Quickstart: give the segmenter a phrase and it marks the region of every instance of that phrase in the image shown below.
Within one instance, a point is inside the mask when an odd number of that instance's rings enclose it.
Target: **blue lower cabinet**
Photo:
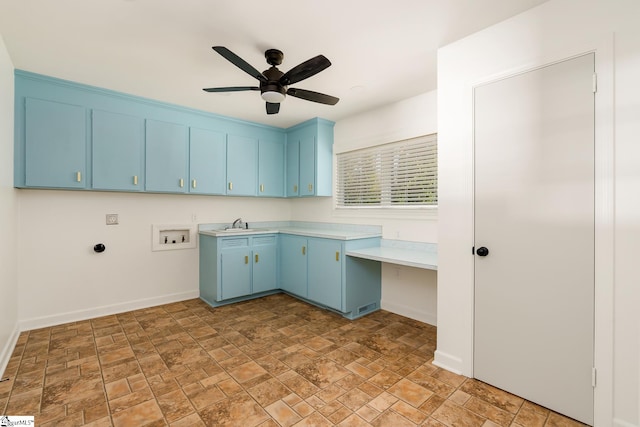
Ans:
[[[371,238],[348,240],[321,238],[282,234],[280,238],[280,288],[284,291],[303,298],[309,302],[338,311],[344,316],[351,319],[363,316],[380,308],[381,292],[381,269],[380,262],[348,257],[344,255],[348,250],[376,246],[380,245],[380,238]]]
[[[343,253],[343,245],[341,241],[328,239],[308,239],[308,298],[322,305],[342,311],[342,297],[343,281],[342,277]]]
[[[231,299],[251,294],[251,252],[248,245],[240,248],[221,249],[220,260],[221,265],[220,300]],[[239,239],[243,241],[249,239]]]
[[[226,237],[215,237],[200,234],[200,275],[199,279],[200,297],[210,305],[216,306],[251,298],[257,294],[261,295],[268,291],[276,292],[277,286],[277,236],[273,234]]]
[[[261,235],[252,237],[252,260],[253,264],[252,271],[252,293],[257,293],[279,289],[277,281],[277,239],[275,235],[269,235],[263,236]]]
[[[348,250],[376,246],[380,244],[380,238],[371,238],[348,240],[311,237],[288,234],[267,234],[229,237],[216,237],[200,234],[200,297],[210,305],[216,306],[277,292],[281,290],[319,306],[333,310],[350,319],[354,319],[380,309],[381,291],[381,267],[378,261],[348,257],[344,255]]]
[[[284,234],[280,236],[280,288],[285,291],[301,297],[307,297],[307,238],[299,236]]]

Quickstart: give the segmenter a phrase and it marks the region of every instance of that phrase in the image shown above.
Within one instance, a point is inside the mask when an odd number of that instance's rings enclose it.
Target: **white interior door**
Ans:
[[[592,384],[594,315],[594,54],[589,54],[478,87],[474,92],[475,186],[475,286],[474,377],[588,424],[593,424],[593,391]]]

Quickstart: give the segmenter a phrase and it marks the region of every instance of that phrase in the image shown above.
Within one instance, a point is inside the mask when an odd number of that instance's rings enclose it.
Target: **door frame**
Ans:
[[[614,35],[610,34],[606,37],[556,52],[552,55],[539,57],[524,65],[474,82],[470,87],[471,92],[472,128],[472,158],[475,159],[475,129],[474,122],[475,88],[481,86],[512,77],[591,53],[595,54],[595,72],[597,76],[597,90],[595,96],[595,187],[594,202],[595,230],[594,313],[594,366],[597,372],[594,390],[594,425],[608,425],[613,418],[613,397],[614,277],[614,121]],[[475,277],[472,281],[471,318],[471,349],[474,348],[475,313],[474,309],[475,293]],[[471,222],[472,240],[475,239],[475,192],[471,191],[472,213]],[[472,159],[472,189],[475,188],[475,166]],[[471,372],[473,377],[473,354],[471,354]]]

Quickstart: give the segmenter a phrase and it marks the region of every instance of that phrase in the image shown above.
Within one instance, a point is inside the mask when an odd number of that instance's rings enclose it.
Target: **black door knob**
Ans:
[[[106,248],[104,244],[100,243],[99,243],[94,246],[94,251],[98,253],[104,252]]]
[[[489,252],[488,248],[484,247],[481,247],[477,249],[476,252],[478,256],[482,256],[483,257],[488,255],[489,253]]]

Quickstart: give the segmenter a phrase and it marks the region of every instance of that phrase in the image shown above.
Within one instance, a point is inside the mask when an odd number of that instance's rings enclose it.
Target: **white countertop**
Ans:
[[[278,229],[280,233],[314,237],[347,240],[381,237],[381,233],[362,231],[358,231],[338,229],[307,228],[288,227]]]
[[[437,252],[385,246],[366,248],[346,251],[346,255],[349,256],[396,264],[425,269],[437,270]]]
[[[205,235],[216,237],[235,237],[245,235],[270,234],[275,233],[290,234],[310,237],[327,238],[341,240],[347,240],[382,237],[380,233],[369,231],[359,231],[339,229],[308,228],[292,227],[284,227],[280,228],[258,228],[246,230],[242,229],[232,229],[226,230],[222,229],[216,230],[202,230],[198,233]]]
[[[199,234],[215,237],[234,237],[244,235],[250,235],[269,234],[278,233],[278,230],[271,229],[255,228],[249,229],[232,229],[224,230],[226,229],[212,230],[200,230]]]

